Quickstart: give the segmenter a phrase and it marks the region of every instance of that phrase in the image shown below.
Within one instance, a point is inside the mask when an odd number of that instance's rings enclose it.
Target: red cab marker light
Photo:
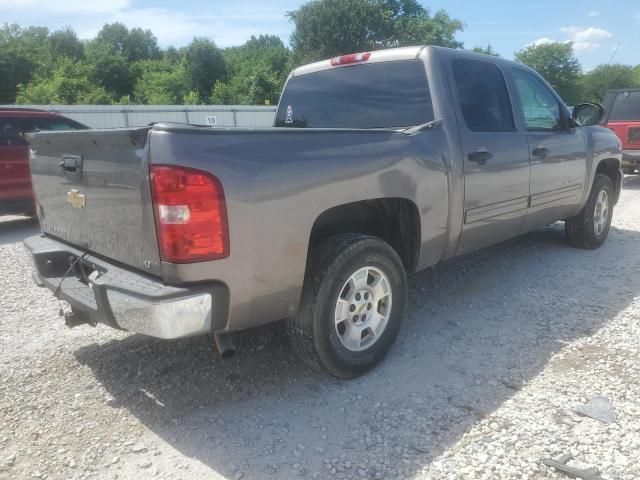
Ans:
[[[335,57],[330,60],[331,66],[343,65],[357,63],[367,61],[370,57],[372,52],[365,52],[361,53],[356,53]]]

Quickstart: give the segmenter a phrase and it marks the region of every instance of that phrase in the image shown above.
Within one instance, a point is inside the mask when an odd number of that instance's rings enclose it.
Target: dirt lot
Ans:
[[[435,267],[412,278],[408,317],[399,340],[386,361],[372,373],[348,383],[306,370],[290,353],[282,328],[277,325],[237,335],[238,356],[225,362],[213,355],[205,337],[169,343],[101,328],[66,329],[57,314],[59,306],[48,291],[38,289],[30,279],[31,266],[20,240],[39,231],[32,220],[3,218],[0,231],[0,479],[53,478],[291,479],[304,478],[534,479],[569,478],[541,464],[541,459],[571,454],[573,467],[598,467],[604,479],[640,479],[640,323],[640,177],[627,177],[608,242],[599,251],[579,251],[565,245],[561,224]],[[615,420],[607,424],[573,412],[598,394],[610,400]]]

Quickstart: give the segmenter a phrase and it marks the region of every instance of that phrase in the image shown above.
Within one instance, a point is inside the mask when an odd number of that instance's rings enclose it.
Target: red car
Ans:
[[[33,109],[11,108],[0,109],[0,215],[9,214],[22,214],[33,215],[35,211],[29,164],[29,148],[23,133],[40,130],[74,130],[85,129],[89,127],[56,113]]]
[[[606,95],[604,101],[605,113],[603,121],[605,126],[609,128],[616,133],[622,144],[623,152],[622,166],[625,174],[633,174],[635,170],[640,169],[640,88],[609,90]]]

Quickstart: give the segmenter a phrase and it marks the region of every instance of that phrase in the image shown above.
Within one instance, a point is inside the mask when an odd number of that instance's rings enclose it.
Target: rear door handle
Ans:
[[[489,152],[485,151],[476,151],[471,153],[467,157],[469,161],[476,162],[480,165],[485,165],[487,161],[491,159],[493,155]]]
[[[536,147],[538,148],[533,149],[532,154],[534,156],[541,159],[544,159],[550,152],[547,148],[543,147]]]

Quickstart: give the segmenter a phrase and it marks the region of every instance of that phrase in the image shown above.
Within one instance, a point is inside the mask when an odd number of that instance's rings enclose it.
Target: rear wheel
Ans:
[[[571,245],[579,248],[594,249],[602,245],[606,239],[609,231],[612,217],[614,202],[613,186],[609,177],[603,174],[596,174],[590,195],[586,204],[580,213],[573,217],[566,219],[565,224],[565,229],[568,241]]]
[[[288,320],[288,331],[295,351],[305,363],[315,369],[323,368],[333,375],[342,378],[352,378],[367,372],[383,359],[396,339],[404,315],[407,293],[406,275],[401,261],[396,252],[386,243],[378,238],[356,234],[343,234],[329,239],[311,253],[299,311],[295,318]]]

